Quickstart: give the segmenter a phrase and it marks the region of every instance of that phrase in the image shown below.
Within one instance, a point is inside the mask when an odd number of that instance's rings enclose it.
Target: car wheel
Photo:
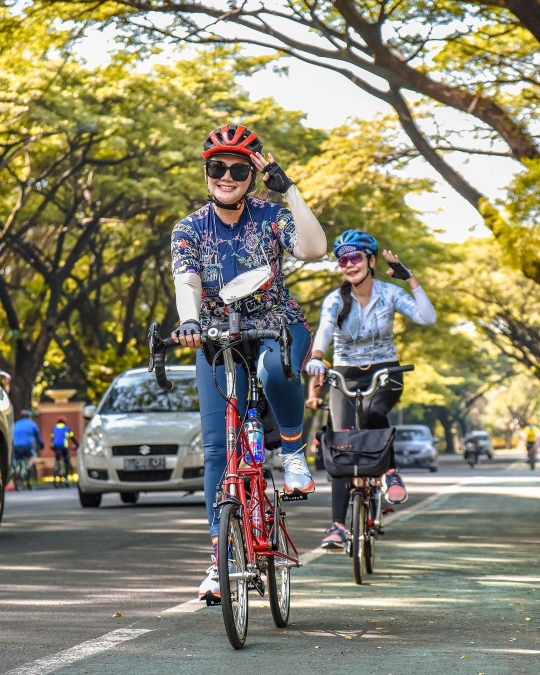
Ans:
[[[437,465],[433,465],[429,467],[430,472],[433,473],[438,472],[439,470],[439,466]]]
[[[119,494],[122,502],[126,504],[136,504],[138,500],[139,497],[139,493],[135,492],[124,492]]]
[[[82,492],[80,488],[78,488],[78,491],[80,503],[83,508],[98,508],[101,502],[102,496],[101,494],[87,493]]]
[[[3,467],[0,461],[0,524],[2,521],[4,507],[5,495],[5,479]]]

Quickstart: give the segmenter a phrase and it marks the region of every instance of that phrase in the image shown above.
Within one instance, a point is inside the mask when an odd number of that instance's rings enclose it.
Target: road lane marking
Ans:
[[[98,638],[84,642],[71,648],[45,658],[38,659],[30,663],[9,671],[5,675],[45,675],[65,667],[75,662],[100,653],[113,648],[119,644],[136,638],[153,630],[149,629],[141,629],[121,628],[113,631]]]

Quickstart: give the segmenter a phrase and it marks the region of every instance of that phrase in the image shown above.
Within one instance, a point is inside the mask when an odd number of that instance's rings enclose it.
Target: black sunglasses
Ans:
[[[211,160],[206,163],[206,170],[207,174],[210,178],[217,179],[223,178],[229,169],[231,178],[236,181],[245,181],[249,176],[253,168],[250,164],[238,163],[230,165],[225,164],[225,162],[217,160]]]

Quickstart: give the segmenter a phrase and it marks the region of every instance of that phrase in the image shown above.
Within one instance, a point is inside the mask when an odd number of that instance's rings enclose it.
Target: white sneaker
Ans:
[[[301,449],[291,454],[281,454],[284,470],[284,491],[289,494],[297,492],[306,494],[315,491],[315,482],[312,477],[306,461],[303,449]]]
[[[218,573],[215,556],[212,554],[212,565],[206,570],[207,576],[201,583],[199,587],[198,594],[200,600],[220,600],[221,597],[220,592],[220,587]]]

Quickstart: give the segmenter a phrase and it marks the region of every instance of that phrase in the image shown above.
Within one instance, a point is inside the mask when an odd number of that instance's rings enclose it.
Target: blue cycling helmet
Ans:
[[[343,232],[334,242],[334,255],[338,258],[347,253],[357,251],[362,251],[369,255],[373,255],[377,256],[378,252],[378,244],[375,238],[371,235],[363,231],[350,229]]]

